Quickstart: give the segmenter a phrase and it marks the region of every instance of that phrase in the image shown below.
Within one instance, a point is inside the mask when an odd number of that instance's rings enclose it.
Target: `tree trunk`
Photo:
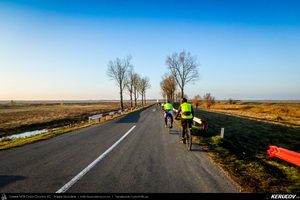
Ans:
[[[137,105],[137,98],[136,89],[134,92],[135,104],[136,107]]]
[[[133,105],[132,98],[132,91],[130,94],[130,99],[131,107],[133,107],[133,106],[132,103]]]
[[[182,86],[181,91],[181,98],[184,98],[184,88]]]
[[[145,104],[146,106],[146,93],[144,93],[144,98]]]
[[[143,104],[143,99],[144,101],[143,97],[144,97],[142,92],[142,106]]]
[[[120,90],[120,99],[121,109],[123,110],[124,109],[123,102],[123,93],[121,88]]]

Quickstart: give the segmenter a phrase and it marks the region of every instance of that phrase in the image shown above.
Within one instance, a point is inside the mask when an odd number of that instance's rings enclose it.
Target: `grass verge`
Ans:
[[[219,164],[231,177],[234,180],[242,187],[244,192],[263,193],[300,193],[300,172],[299,168],[284,162],[278,159],[268,159],[266,155],[256,155],[250,158],[245,153],[244,156],[240,156],[234,155],[230,149],[226,145],[226,141],[222,140],[219,136],[206,137],[200,136],[195,136],[199,141],[209,153],[213,160]],[[198,131],[194,129],[193,131]]]

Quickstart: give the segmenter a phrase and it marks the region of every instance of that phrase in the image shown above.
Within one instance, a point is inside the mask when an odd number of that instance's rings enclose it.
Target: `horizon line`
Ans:
[[[119,101],[121,100],[111,99],[80,99],[82,100],[75,99],[71,99],[63,100],[57,99],[51,100],[51,99],[29,100],[16,100],[10,99],[12,100],[0,100],[0,102],[9,102],[14,101],[12,102],[23,101],[58,101],[60,102],[65,101],[100,101]],[[300,99],[234,99],[232,100],[241,101],[300,101]],[[146,99],[146,101],[157,100],[161,101],[166,100],[161,98],[158,99],[154,98],[149,98],[151,99]],[[217,99],[214,101],[228,101],[230,98],[226,99]],[[125,101],[130,101],[130,99],[128,100],[122,100]],[[136,101],[143,101],[140,99]],[[188,100],[192,100],[192,97],[191,99]],[[132,101],[134,101],[133,99]]]

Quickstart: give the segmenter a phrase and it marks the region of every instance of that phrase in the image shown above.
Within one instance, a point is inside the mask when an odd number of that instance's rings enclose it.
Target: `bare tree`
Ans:
[[[135,103],[135,106],[137,106],[137,101],[139,97],[140,85],[141,78],[140,77],[137,73],[134,73],[133,78],[133,91]]]
[[[11,105],[15,105],[16,104],[14,100],[11,100],[10,103]]]
[[[171,73],[174,77],[177,83],[181,90],[181,98],[185,97],[184,96],[184,90],[185,86],[189,83],[192,83],[199,79],[198,69],[198,65],[196,62],[196,58],[191,56],[189,51],[187,54],[185,51],[183,51],[179,53],[173,53],[172,55],[167,57],[166,62],[167,66]]]
[[[133,106],[133,100],[134,84],[134,73],[133,66],[130,66],[129,71],[128,69],[127,82],[126,87],[129,93],[130,97],[130,102],[132,108]]]
[[[161,89],[161,94],[164,100],[165,99],[167,98],[166,92],[162,90]]]
[[[204,103],[209,110],[210,108],[213,104],[215,104],[215,98],[211,96],[211,94],[210,93],[206,93],[203,98]]]
[[[168,98],[168,94],[167,87],[165,81],[165,79],[164,79],[160,82],[161,92],[161,93],[164,99],[167,98]]]
[[[163,79],[160,83],[161,88],[163,96],[165,97],[173,103],[175,99],[175,92],[177,88],[177,84],[175,79],[172,75],[168,75],[166,74],[161,78]]]
[[[181,94],[181,92],[177,92],[176,94],[175,92],[175,100],[176,102],[180,102]]]
[[[136,83],[138,83],[137,86],[137,92],[139,96],[140,94],[142,99],[141,100],[143,105],[143,100],[142,85],[142,79],[139,75],[139,81]]]
[[[150,88],[150,81],[148,77],[143,77],[145,78],[141,78],[140,83],[140,92],[142,96],[142,104],[144,104],[145,103],[146,105],[146,90]]]
[[[196,95],[192,100],[193,105],[197,108],[195,109],[198,109],[198,105],[199,106],[201,102],[201,98],[200,95]]]
[[[181,92],[177,92],[175,95],[176,102],[180,102],[181,97],[182,99],[182,93]],[[185,93],[183,96],[183,97],[187,99],[188,99],[188,97]]]
[[[231,98],[229,98],[228,103],[231,104],[236,104],[237,102],[237,101]]]
[[[122,59],[117,58],[117,59],[113,61],[109,61],[108,67],[107,74],[111,79],[115,81],[118,87],[119,87],[120,99],[121,108],[124,109],[123,102],[123,92],[125,87],[127,83],[127,75],[126,77],[129,67],[131,66],[130,62],[131,58],[129,55],[127,58],[120,60]]]

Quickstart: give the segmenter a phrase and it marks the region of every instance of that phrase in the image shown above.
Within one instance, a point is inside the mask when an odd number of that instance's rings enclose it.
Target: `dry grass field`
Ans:
[[[209,134],[199,138],[207,147],[217,161],[244,187],[246,191],[253,192],[300,192],[300,171],[299,167],[276,158],[268,159],[266,152],[270,144],[294,151],[300,152],[300,103],[287,103],[281,102],[277,103],[271,102],[239,102],[235,105],[224,104],[218,104],[211,107],[211,109],[198,109],[195,115],[207,121],[209,125]],[[224,139],[219,139],[221,128],[225,128],[225,135]]]
[[[0,136],[15,134],[23,132],[28,131],[47,128],[54,128],[76,123],[87,120],[89,116],[101,113],[119,109],[120,107],[119,102],[67,102],[63,103],[55,102],[14,102],[10,103],[0,103]],[[131,105],[126,102],[125,106],[128,107]]]
[[[250,118],[258,120],[262,120],[267,121],[273,123],[289,126],[300,127],[300,102],[249,102],[245,101],[245,102],[242,101],[235,104],[229,104],[225,102],[221,102],[216,104],[212,106],[210,110],[226,114]],[[205,110],[204,104],[200,108]]]

